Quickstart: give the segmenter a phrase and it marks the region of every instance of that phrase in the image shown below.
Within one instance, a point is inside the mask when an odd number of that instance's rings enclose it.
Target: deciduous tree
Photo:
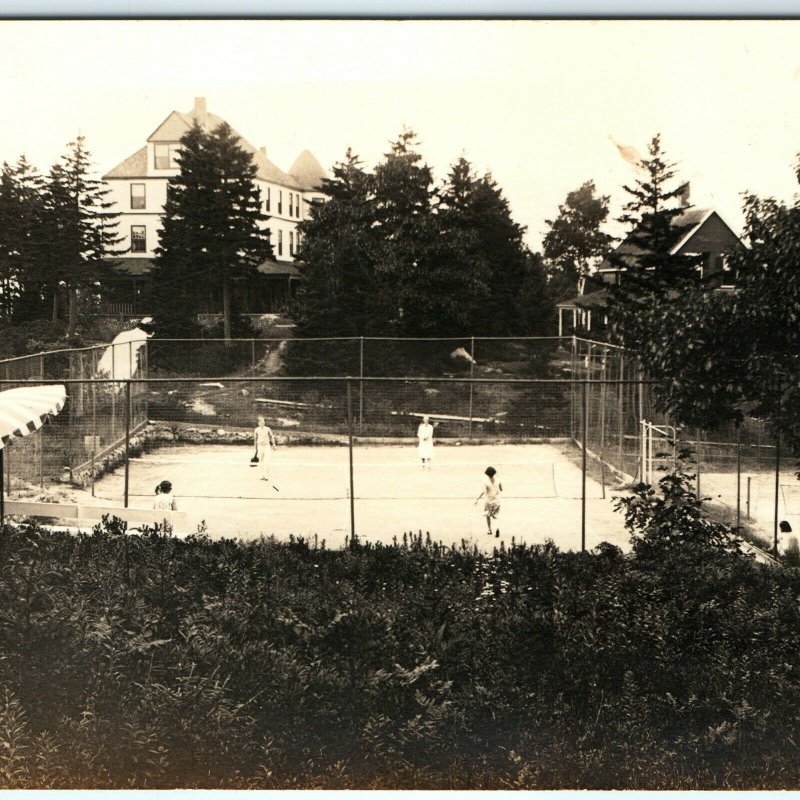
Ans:
[[[594,181],[590,180],[582,184],[579,188],[568,193],[555,219],[545,221],[550,228],[543,238],[543,251],[553,292],[563,297],[577,290],[578,294],[582,294],[585,281],[599,261],[607,254],[613,238],[600,229],[608,218],[610,197],[606,195],[597,196]]]

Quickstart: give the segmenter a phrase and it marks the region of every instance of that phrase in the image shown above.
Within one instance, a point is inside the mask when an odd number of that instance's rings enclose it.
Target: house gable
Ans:
[[[173,111],[167,117],[151,135],[147,139],[148,142],[178,142],[185,133],[190,129],[191,125],[187,120],[185,115],[180,114],[179,112]]]
[[[720,216],[716,211],[710,210],[705,217],[676,244],[670,254],[683,254],[706,253],[717,254],[730,252],[739,248],[742,244],[740,239]]]

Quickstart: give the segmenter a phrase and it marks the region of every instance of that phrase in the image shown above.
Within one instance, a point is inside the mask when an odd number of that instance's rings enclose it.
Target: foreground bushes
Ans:
[[[641,541],[630,558],[608,544],[589,554],[559,553],[554,546],[512,547],[487,557],[467,548],[449,551],[415,536],[390,547],[357,545],[335,553],[307,541],[241,543],[198,536],[181,541],[159,532],[130,537],[109,523],[87,536],[5,529],[0,537],[0,784],[5,788],[638,788],[795,787],[800,781],[797,732],[800,719],[799,572],[764,569],[713,537],[659,542],[653,525],[642,531],[648,507],[661,526],[670,519],[663,503],[642,492],[627,511]]]

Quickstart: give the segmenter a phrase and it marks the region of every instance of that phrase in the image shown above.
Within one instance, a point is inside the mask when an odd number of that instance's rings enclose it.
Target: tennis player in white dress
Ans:
[[[433,455],[433,438],[434,428],[426,414],[422,420],[418,428],[417,434],[418,442],[418,453],[421,460],[423,469],[430,469]]]
[[[257,419],[257,426],[254,431],[254,442],[257,453],[260,471],[262,480],[269,481],[269,467],[271,451],[275,449],[276,445],[275,437],[272,431],[265,423],[265,418],[260,415]]]

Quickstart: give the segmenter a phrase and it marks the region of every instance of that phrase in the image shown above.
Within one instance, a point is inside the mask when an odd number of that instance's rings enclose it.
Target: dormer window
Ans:
[[[154,165],[156,170],[177,169],[180,167],[177,158],[180,151],[180,143],[156,143],[154,146]]]

